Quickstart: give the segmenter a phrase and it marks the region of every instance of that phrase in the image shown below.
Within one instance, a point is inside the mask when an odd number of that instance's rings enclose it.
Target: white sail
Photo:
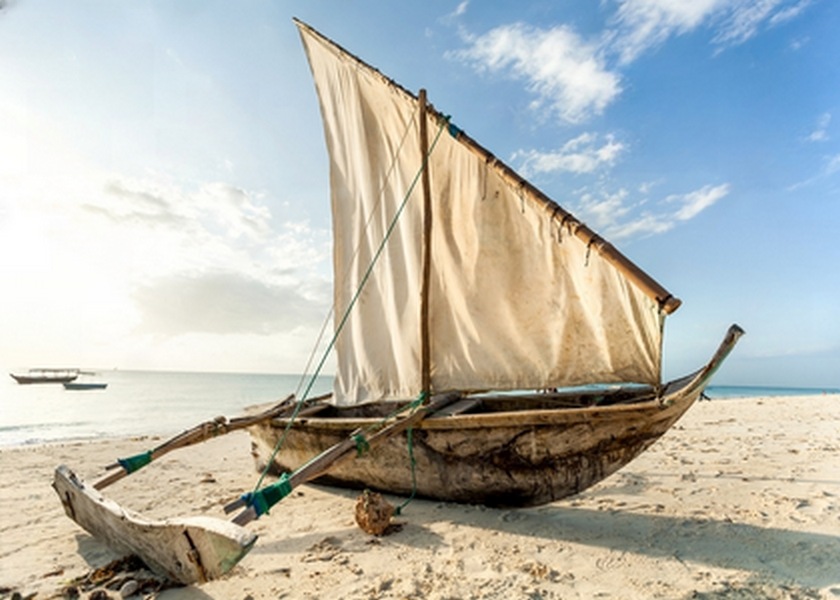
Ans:
[[[461,141],[433,114],[427,117],[430,152],[427,164],[431,181],[432,223],[429,319],[432,391],[517,390],[612,382],[660,383],[663,314],[660,304],[587,243],[561,228],[561,219]],[[329,155],[334,235],[334,260],[338,366],[335,403],[356,404],[390,398],[413,398],[421,391],[421,335],[420,312],[423,217],[422,187],[414,184],[424,163],[419,136],[418,99],[304,25],[299,25],[319,97]],[[374,266],[370,266],[392,223],[396,223]]]

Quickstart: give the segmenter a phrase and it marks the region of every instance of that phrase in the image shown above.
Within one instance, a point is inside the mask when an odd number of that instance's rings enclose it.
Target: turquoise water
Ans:
[[[300,375],[276,375],[119,371],[103,371],[94,379],[109,383],[106,390],[69,391],[57,384],[35,385],[19,385],[4,373],[0,382],[0,447],[74,440],[145,435],[168,436],[220,415],[231,417],[239,416],[247,406],[279,401],[298,387]],[[822,389],[710,386],[706,393],[712,399],[736,398],[754,396],[797,396],[840,392],[835,389]],[[322,377],[314,384],[310,397],[331,391],[332,377]]]
[[[70,391],[57,384],[19,385],[5,373],[0,381],[0,446],[10,446],[72,440],[143,435],[172,435],[217,416],[236,417],[248,406],[279,401],[297,389],[301,376],[282,375],[153,372],[134,371],[102,371],[92,380],[108,382],[106,390]],[[332,377],[321,377],[314,384],[310,397],[331,391]]]
[[[827,394],[840,394],[840,389],[834,388],[798,388],[776,387],[746,386],[723,386],[711,385],[707,387],[705,394],[710,398],[715,399],[726,399],[763,396],[805,396]]]

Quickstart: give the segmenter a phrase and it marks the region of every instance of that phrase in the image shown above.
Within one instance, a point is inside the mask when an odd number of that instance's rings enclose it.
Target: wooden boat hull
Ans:
[[[174,581],[184,584],[199,583],[219,578],[233,567],[251,550],[258,536],[231,522],[207,517],[193,517],[177,519],[153,520],[131,511],[104,497],[91,486],[87,485],[66,466],[56,468],[53,486],[61,500],[67,515],[90,533],[116,551],[135,554],[141,557],[150,568]]]
[[[52,375],[30,375],[14,374],[10,373],[10,376],[20,384],[38,384],[55,383],[60,384],[74,381],[78,376],[78,374],[62,375],[50,376]]]
[[[438,500],[498,506],[530,506],[544,504],[578,493],[620,469],[652,444],[686,411],[699,395],[699,391],[667,407],[654,400],[641,405],[578,409],[535,410],[454,416],[437,420],[431,418],[411,431],[416,480],[416,493],[420,496]],[[370,452],[335,468],[316,482],[340,487],[365,488],[402,495],[409,495],[414,487],[410,465],[408,434],[404,433]],[[313,418],[292,428],[272,466],[274,472],[294,471],[315,455],[348,437],[356,428],[368,426],[373,420]],[[282,420],[253,427],[252,432],[259,468],[264,466],[285,426]]]
[[[665,386],[658,395],[641,389],[639,399],[623,398],[615,404],[573,408],[545,408],[546,404],[570,400],[569,396],[556,397],[535,395],[519,399],[503,396],[479,401],[472,413],[427,418],[410,432],[415,468],[417,496],[445,501],[515,507],[540,505],[576,494],[616,472],[650,446],[674,424],[699,397],[710,378],[743,332],[734,325],[715,357],[703,370]],[[367,489],[408,496],[414,488],[409,451],[408,432],[389,440],[372,451],[340,465],[316,481],[323,484]],[[341,415],[361,410],[329,408],[324,411],[334,414],[297,420],[290,429],[284,443],[270,467],[276,473],[294,471],[320,452],[376,421],[376,417],[364,418]],[[277,419],[250,428],[258,468],[263,469],[289,420]],[[598,399],[598,393],[577,395],[578,403]],[[518,404],[522,406],[516,410],[505,410]]]

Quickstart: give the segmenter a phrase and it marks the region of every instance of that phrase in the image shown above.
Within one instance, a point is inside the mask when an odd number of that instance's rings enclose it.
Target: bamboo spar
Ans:
[[[449,128],[452,135],[467,148],[495,169],[500,176],[511,186],[522,191],[531,201],[541,205],[549,217],[566,227],[575,235],[612,265],[639,288],[643,293],[656,302],[664,314],[671,314],[681,305],[681,301],[669,292],[608,242],[601,237],[518,174],[511,168],[462,131]],[[372,75],[379,78],[387,85],[413,99],[418,99],[415,95],[375,68],[298,19],[293,19],[294,23],[301,29],[322,40],[339,53],[364,68]],[[425,112],[439,121],[445,117],[429,105]]]
[[[496,170],[499,175],[511,186],[519,189],[533,201],[540,205],[549,215],[594,250],[624,275],[649,297],[654,300],[665,314],[671,314],[679,308],[681,302],[612,245],[555,202],[461,130],[450,131],[458,141]],[[432,109],[428,110],[440,121],[445,117]]]

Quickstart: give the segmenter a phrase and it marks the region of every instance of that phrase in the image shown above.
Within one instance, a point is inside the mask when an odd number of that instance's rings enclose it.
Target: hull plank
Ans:
[[[141,557],[151,569],[172,580],[184,584],[198,583],[218,578],[228,571],[243,558],[256,542],[257,536],[245,529],[227,521],[205,517],[194,517],[156,521],[128,510],[105,498],[91,486],[87,485],[67,467],[61,466],[56,469],[53,486],[61,500],[67,515],[92,535],[116,551],[135,554]]]

